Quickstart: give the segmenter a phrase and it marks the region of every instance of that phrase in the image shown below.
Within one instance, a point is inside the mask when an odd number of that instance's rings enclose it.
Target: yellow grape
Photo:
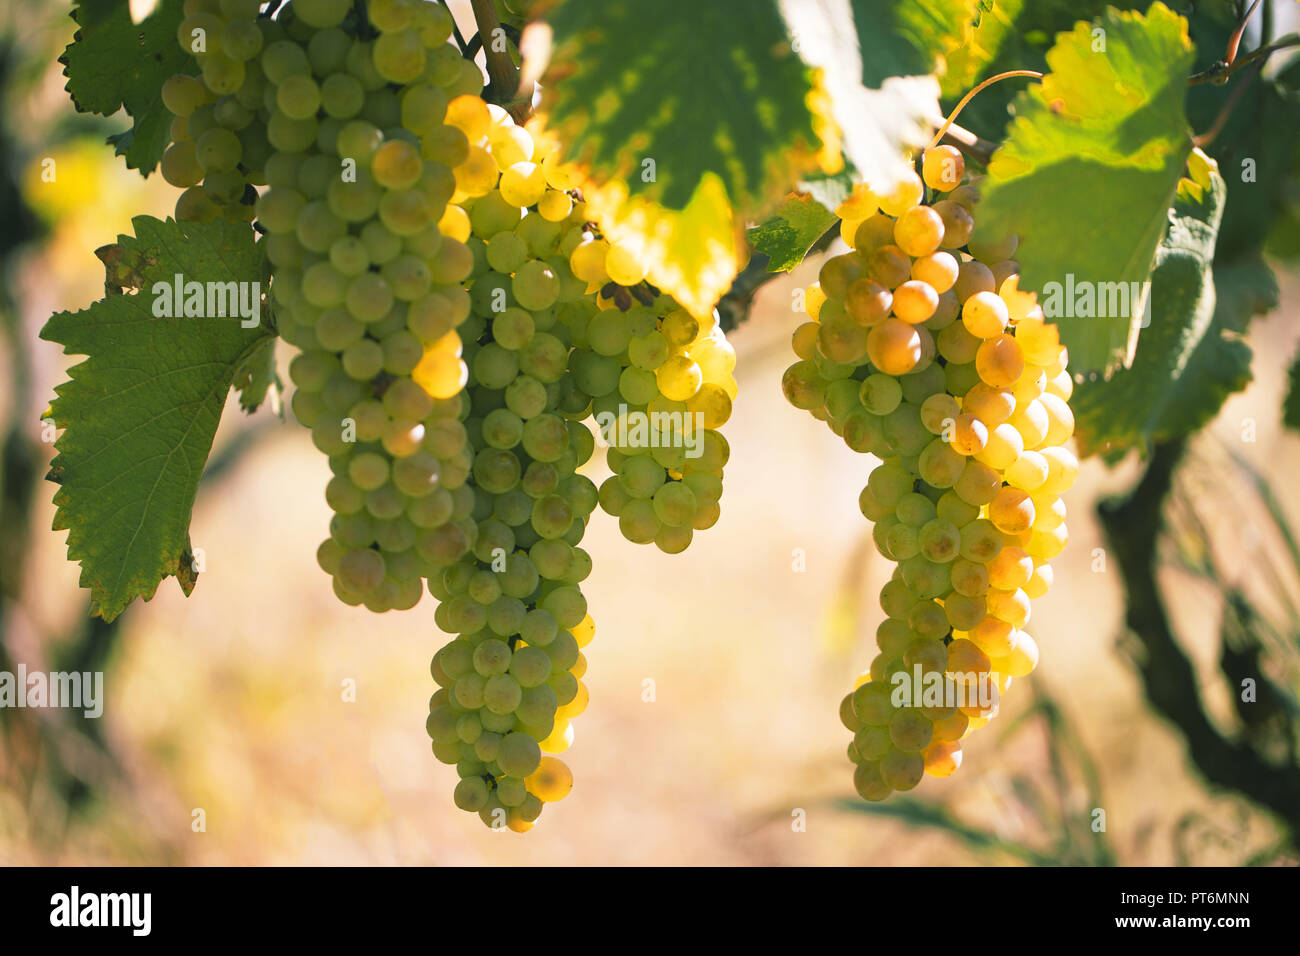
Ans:
[[[947,192],[956,188],[960,183],[965,173],[965,161],[960,151],[950,145],[941,145],[925,151],[922,164],[922,177],[926,185],[939,192]]]
[[[996,288],[991,270],[981,262],[972,259],[962,262],[959,268],[958,276],[953,287],[960,301],[964,304],[967,299],[981,292],[993,293]]]
[[[852,252],[829,258],[821,267],[818,280],[824,292],[829,299],[844,300],[850,285],[864,274],[865,267],[861,258]]]
[[[1051,566],[1045,562],[1036,564],[1033,573],[1024,587],[1025,592],[1033,599],[1039,599],[1047,594],[1053,582],[1053,572]]]
[[[1028,547],[1029,553],[1037,560],[1051,560],[1061,553],[1068,542],[1068,530],[1064,523],[1050,530],[1042,530],[1036,529],[1031,532]]]
[[[933,723],[932,742],[954,742],[960,740],[967,732],[971,718],[959,709],[955,709],[952,714]]]
[[[979,202],[980,194],[977,186],[973,183],[968,183],[953,189],[946,199],[961,206],[971,212]]]
[[[975,358],[976,367],[981,379],[987,384],[996,387],[1004,387],[1012,385],[1023,372],[1025,364],[1021,351],[1013,336],[1004,333],[991,339],[987,339],[980,345]]]
[[[1041,396],[1045,390],[1047,380],[1046,373],[1041,367],[1027,364],[1019,379],[1011,387],[1011,391],[1019,406]]]
[[[917,258],[911,265],[911,278],[928,283],[941,295],[952,288],[959,274],[960,266],[955,256],[945,251],[937,251]]]
[[[992,292],[980,291],[969,296],[964,302],[962,312],[962,320],[967,329],[974,335],[982,339],[990,339],[1002,333],[1008,324],[1008,312],[1006,304],[1001,297]]]
[[[733,407],[732,399],[723,386],[706,381],[695,395],[687,400],[687,412],[702,414],[704,427],[710,429],[718,429],[730,419]]]
[[[990,263],[990,269],[993,275],[997,289],[1000,290],[1007,281],[1014,276],[1018,276],[1019,270],[1019,263],[1011,259],[1006,259]]]
[[[1021,587],[1029,580],[1035,563],[1025,550],[1016,546],[1009,546],[1002,549],[996,557],[987,564],[988,579],[991,587],[1001,590],[1010,591]]]
[[[933,208],[940,216],[944,224],[944,237],[941,243],[941,249],[959,249],[967,244],[974,229],[974,220],[969,210],[953,200],[943,200],[934,204]]]
[[[1048,378],[1045,391],[1067,402],[1072,395],[1074,383],[1072,378],[1067,370],[1062,370],[1056,375]]]
[[[950,440],[953,449],[963,456],[973,456],[982,451],[987,444],[989,433],[988,426],[976,416],[969,413],[962,413],[956,417]]]
[[[1008,420],[1014,412],[1016,403],[1013,392],[1004,388],[995,388],[980,381],[972,386],[962,399],[963,409],[973,414],[991,428]]]
[[[472,229],[468,213],[460,206],[449,202],[438,224],[438,231],[445,237],[451,237],[462,243],[466,242],[470,237]]]
[[[452,98],[448,103],[443,122],[462,131],[471,145],[480,144],[487,136],[492,126],[492,119],[486,103],[479,96],[464,94]]]
[[[962,760],[962,750],[954,741],[940,741],[936,740],[929,745],[923,753],[925,773],[936,778],[948,777],[960,767]]]
[[[452,171],[458,192],[467,197],[485,196],[495,188],[499,174],[494,160],[488,151],[471,145],[467,159]]]
[[[988,507],[988,517],[998,529],[1005,534],[1016,535],[1021,534],[1029,530],[1033,523],[1034,513],[1032,499],[1025,491],[1008,486],[1001,489]]]
[[[1040,445],[1046,437],[1050,423],[1048,413],[1038,399],[1034,398],[1016,410],[1009,422],[1020,432],[1026,448],[1034,448]]]
[[[1039,651],[1036,641],[1026,632],[1018,630],[1014,646],[1010,652],[992,663],[997,672],[1014,678],[1027,676],[1036,668],[1039,657]]]
[[[1014,645],[1013,633],[1014,629],[1010,623],[990,615],[969,631],[969,640],[990,658],[999,657],[1009,653]]]
[[[1077,458],[1067,449],[1063,447],[1043,448],[1042,453],[1048,462],[1049,474],[1047,479],[1038,490],[1040,494],[1060,494],[1072,487],[1078,475],[1079,465]]]
[[[644,265],[633,252],[625,246],[614,244],[608,250],[605,261],[605,270],[611,280],[619,285],[626,286],[635,286],[645,278],[646,270]]]
[[[935,313],[925,324],[928,329],[939,331],[947,327],[957,320],[960,314],[960,302],[953,290],[949,289],[940,294]]]
[[[1066,507],[1064,501],[1056,495],[1050,495],[1034,494],[1035,520],[1033,528],[1037,530],[1051,530],[1061,525],[1066,517]]]
[[[923,426],[933,435],[942,436],[960,414],[960,408],[957,399],[951,395],[941,392],[930,396],[921,404],[919,413]]]
[[[1031,613],[1029,597],[1023,590],[1017,589],[1013,591],[990,590],[986,596],[988,614],[994,617],[1008,622],[1017,628],[1022,628],[1028,621]]]
[[[1046,459],[1036,451],[1027,449],[1006,469],[1005,480],[1012,487],[1032,494],[1037,489],[1046,481],[1048,474],[1048,467]]]
[[[927,321],[934,313],[938,306],[939,295],[934,288],[925,282],[912,279],[903,282],[893,293],[893,312],[897,317],[910,324],[916,325]]]
[[[896,318],[888,318],[873,327],[867,336],[867,353],[873,365],[880,371],[890,375],[903,375],[915,368],[922,355],[921,336],[916,328]]]
[[[496,163],[503,172],[518,163],[531,161],[534,150],[534,143],[531,136],[525,128],[515,125],[494,127],[488,134],[489,144]]]
[[[1037,400],[1047,414],[1048,428],[1042,443],[1049,446],[1057,446],[1065,444],[1073,434],[1075,424],[1074,415],[1067,402],[1057,395],[1045,391]]]
[[[537,209],[542,218],[550,222],[562,222],[569,216],[573,208],[572,198],[566,193],[552,188],[547,190],[537,204]]]
[[[540,749],[545,753],[552,754],[563,753],[572,745],[574,738],[574,732],[571,722],[566,718],[557,716],[551,734],[540,743]]]
[[[827,298],[819,283],[814,283],[804,289],[804,312],[815,322],[818,318],[821,307],[826,302]]]
[[[1018,431],[1007,422],[993,428],[990,432],[985,448],[973,457],[998,472],[1002,472],[1014,462],[1024,450],[1023,441]]]
[[[904,212],[897,220],[894,231],[895,244],[909,256],[918,257],[929,255],[937,250],[944,234],[944,225],[941,216],[928,206],[916,205]]]
[[[967,460],[962,473],[953,487],[954,491],[961,500],[971,505],[978,507],[988,504],[993,500],[1001,486],[1001,478],[998,472],[987,464],[979,460],[977,456]]]
[[[861,255],[866,256],[881,246],[891,244],[893,240],[895,220],[891,217],[883,213],[878,213],[863,221],[859,226],[850,245],[854,247]]]
[[[609,248],[609,243],[603,239],[588,238],[579,244],[570,255],[570,268],[576,277],[590,283],[604,284],[608,277],[605,271],[605,262]]]
[[[991,576],[988,569],[984,564],[958,557],[951,565],[950,581],[954,590],[957,594],[970,597],[981,595],[989,588]]]
[[[897,218],[920,203],[924,195],[924,185],[921,179],[914,171],[908,170],[889,193],[879,198],[880,210],[886,214]]]
[[[573,788],[573,776],[569,767],[558,758],[547,755],[542,757],[538,768],[524,780],[528,791],[544,802],[553,802],[563,799]]]
[[[582,178],[576,167],[564,162],[558,150],[553,150],[542,159],[542,166],[548,185],[557,190],[564,192],[577,188]]]
[[[912,260],[894,244],[881,246],[872,252],[867,259],[867,274],[888,289],[895,289],[910,277]]]
[[[703,378],[699,365],[686,356],[677,355],[670,358],[656,371],[656,380],[660,390],[666,398],[676,401],[685,401],[694,395],[700,388]]]
[[[894,302],[894,296],[888,288],[871,278],[858,278],[848,288],[844,306],[847,313],[857,323],[864,326],[872,326],[886,318],[889,314]]]
[[[957,365],[965,365],[973,362],[982,341],[971,334],[962,323],[954,322],[941,330],[936,340],[939,352],[947,362]]]

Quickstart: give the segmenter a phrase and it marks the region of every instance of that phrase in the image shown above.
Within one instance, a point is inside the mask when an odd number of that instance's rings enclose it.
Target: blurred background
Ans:
[[[721,520],[676,558],[624,541],[613,519],[597,511],[584,542],[596,564],[585,588],[598,633],[588,651],[591,700],[568,755],[576,788],[526,835],[494,833],[450,803],[455,771],[434,761],[425,732],[431,655],[442,643],[429,596],[413,611],[378,616],[339,604],[313,555],[327,528],[327,464],[295,422],[228,406],[194,513],[191,537],[208,564],[189,600],[171,579],[111,624],[92,619],[62,532],[51,532],[53,485],[43,480],[54,450],[39,420],[71,361],[37,333],[52,312],[84,308],[103,294],[102,265],[92,251],[129,229],[132,215],[169,216],[177,193],[155,176],[143,181],[103,144],[123,123],[74,113],[56,59],[74,33],[65,2],[0,1],[0,670],[103,670],[107,703],[98,721],[67,710],[0,709],[0,864],[1294,864],[1300,857],[1300,709],[1300,553],[1291,534],[1300,524],[1300,440],[1279,423],[1288,360],[1300,342],[1300,276],[1280,271],[1282,308],[1251,326],[1255,379],[1188,448],[1159,451],[1150,471],[1134,458],[1111,469],[1092,459],[1068,497],[1071,542],[1030,625],[1043,652],[1038,673],[1014,686],[997,721],[968,738],[962,770],[879,807],[855,799],[837,705],[872,656],[878,591],[891,569],[875,552],[856,500],[872,464],[782,397],[779,376],[791,360],[792,292],[814,280],[818,261],[760,288],[749,319],[734,335],[741,395],[725,432],[732,446]],[[1240,703],[1241,679],[1257,681],[1258,702]],[[55,183],[40,179],[43,158],[57,162]],[[607,472],[598,454],[588,474],[599,483]]]

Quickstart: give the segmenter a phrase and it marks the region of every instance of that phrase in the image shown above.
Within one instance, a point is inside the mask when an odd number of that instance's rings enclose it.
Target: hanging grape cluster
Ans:
[[[573,743],[572,721],[587,705],[585,648],[596,630],[580,587],[592,566],[580,542],[597,505],[618,518],[625,537],[676,554],[717,520],[728,448],[720,433],[736,393],[735,356],[713,317],[701,323],[648,283],[635,250],[607,241],[584,215],[578,176],[539,124],[530,130],[481,98],[482,74],[450,41],[454,23],[444,6],[400,0],[293,0],[270,15],[254,0],[188,0],[177,39],[201,67],[198,76],[174,76],[163,87],[163,102],[176,116],[161,168],[168,182],[183,189],[175,210],[179,220],[254,222],[273,269],[272,296],[279,335],[299,350],[290,366],[293,412],[329,460],[330,535],[316,553],[340,600],[378,612],[414,608],[427,588],[439,601],[434,621],[453,638],[432,659],[433,693],[426,726],[436,758],[458,769],[455,803],[492,826],[527,831],[548,803],[568,794],[573,776],[557,756]],[[612,477],[599,489],[579,469],[592,458],[596,440],[589,419],[608,440]]]
[[[1079,462],[1066,446],[1074,430],[1066,350],[1031,293],[1020,290],[1015,237],[989,242],[972,240],[979,185],[966,181],[962,154],[947,146],[926,151],[921,169],[884,197],[861,188],[841,207],[842,234],[852,251],[829,259],[804,297],[809,320],[792,335],[797,360],[783,376],[787,400],[825,422],[852,450],[880,458],[859,498],[879,552],[897,565],[879,598],[886,617],[876,632],[877,655],[839,711],[854,738],[849,747],[858,793],[872,801],[915,787],[923,775],[947,776],[961,764],[961,739],[996,715],[998,697],[1037,665],[1038,646],[1027,631],[1031,599],[1045,595],[1052,582],[1051,561],[1068,541],[1061,495],[1075,481]],[[936,201],[923,203],[927,185]]]

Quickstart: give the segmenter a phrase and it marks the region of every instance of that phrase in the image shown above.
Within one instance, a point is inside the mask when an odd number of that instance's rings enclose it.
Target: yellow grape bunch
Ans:
[[[1000,696],[1038,664],[1038,645],[1027,631],[1032,600],[1045,594],[1053,581],[1050,563],[1067,545],[1063,494],[1075,482],[1079,462],[1067,446],[1074,430],[1067,353],[1032,293],[1020,290],[1015,237],[973,241],[979,182],[967,180],[963,155],[950,146],[925,151],[920,177],[913,173],[886,196],[861,187],[841,206],[842,234],[852,251],[829,259],[804,295],[808,320],[793,332],[794,362],[782,378],[788,401],[823,421],[855,451],[879,458],[858,501],[879,552],[897,565],[879,596],[886,617],[875,633],[878,653],[839,708],[843,724],[854,736],[848,748],[858,794],[874,802],[917,786],[923,775],[948,776],[961,764],[961,740],[996,715]]]
[[[558,756],[574,741],[571,721],[587,707],[585,648],[596,631],[580,586],[592,569],[580,542],[597,505],[617,517],[625,537],[676,554],[716,521],[728,448],[718,430],[732,413],[735,356],[713,317],[702,322],[645,282],[646,268],[637,251],[605,239],[587,217],[578,175],[539,122],[526,127],[481,99],[482,73],[449,42],[454,24],[444,6],[407,0],[291,0],[270,17],[252,0],[187,0],[177,40],[196,57],[201,72],[168,80],[162,98],[176,118],[162,164],[164,178],[180,189],[178,220],[253,222],[270,261],[277,330],[298,352],[290,366],[293,412],[329,459],[330,535],[316,555],[341,601],[377,612],[414,608],[426,589],[439,601],[433,620],[452,639],[434,655],[427,729],[436,758],[457,768],[454,802],[492,827],[527,831],[548,803],[568,794],[573,776]],[[594,455],[596,430],[606,435],[613,476],[600,488],[579,471]]]

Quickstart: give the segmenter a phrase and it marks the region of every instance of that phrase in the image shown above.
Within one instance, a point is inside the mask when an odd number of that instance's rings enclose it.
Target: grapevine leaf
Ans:
[[[1220,132],[1205,149],[1225,172],[1228,192],[1216,256],[1218,262],[1256,252],[1288,212],[1287,200],[1295,184],[1297,147],[1300,142],[1300,98],[1289,90],[1291,68],[1273,81],[1244,71],[1230,84],[1201,83],[1190,88],[1187,103],[1188,117],[1194,130],[1209,130],[1219,118],[1229,98],[1240,84],[1249,84],[1244,95],[1234,103]],[[1207,23],[1208,13],[1193,21],[1193,38],[1211,50],[1222,51],[1237,20],[1228,15],[1222,24]]]
[[[647,279],[658,288],[672,295],[680,304],[699,319],[709,315],[720,298],[728,291],[741,266],[740,256],[743,240],[735,224],[725,189],[719,177],[706,173],[683,211],[666,208],[641,196],[629,197],[622,180],[615,180],[602,187],[590,182],[582,186],[588,211],[608,238],[635,251],[639,262],[647,264]]]
[[[233,376],[233,386],[238,393],[242,410],[249,413],[255,412],[269,396],[275,409],[279,409],[279,398],[283,389],[283,383],[278,375],[275,360],[275,339],[267,336],[256,346],[236,370]]]
[[[808,101],[815,88],[809,71],[791,49],[775,0],[752,0],[741,10],[734,5],[665,0],[650,4],[630,0],[562,0],[546,14],[554,35],[543,106],[551,126],[569,149],[569,158],[588,163],[595,181],[626,180],[631,195],[644,197],[676,210],[684,210],[707,172],[715,175],[738,210],[756,209],[817,163],[821,146]]]
[[[49,477],[61,486],[55,495],[55,530],[68,530],[69,557],[82,563],[81,584],[91,590],[93,612],[111,621],[137,596],[150,600],[162,578],[175,573],[187,589],[194,582],[183,558],[189,546],[188,527],[200,477],[236,370],[273,334],[266,323],[245,329],[239,317],[155,317],[163,288],[173,289],[178,274],[184,283],[240,283],[242,289],[260,293],[267,263],[248,226],[224,222],[178,223],[141,216],[133,220],[135,236],[120,236],[117,245],[101,251],[109,267],[109,295],[80,312],[54,314],[41,332],[41,338],[61,344],[67,353],[88,356],[69,371],[69,380],[58,386],[50,414],[61,431]],[[219,314],[235,310],[205,305],[201,311]],[[113,290],[125,282],[127,295]]]
[[[769,257],[768,272],[789,271],[799,265],[814,242],[824,234],[836,221],[835,215],[818,201],[810,196],[796,193],[788,197],[769,220],[748,230],[747,235],[753,248]]]
[[[977,238],[1015,233],[1020,237],[1019,261],[1024,286],[1041,292],[1049,283],[1101,288],[1117,283],[1144,289],[1191,144],[1182,107],[1193,52],[1184,20],[1157,1],[1146,16],[1109,10],[1097,21],[1098,33],[1086,22],[1059,36],[1047,59],[1052,72],[1018,97],[1008,140],[993,156],[978,219]],[[1142,293],[1107,317],[1070,318],[1073,308],[1054,315],[1076,370],[1087,372],[1130,361],[1134,335],[1146,302]]]
[[[1099,452],[1113,458],[1134,447],[1144,451],[1153,443],[1188,434],[1214,418],[1227,396],[1245,387],[1250,378],[1250,348],[1227,328],[1228,317],[1246,306],[1233,293],[1243,285],[1236,277],[1223,276],[1222,289],[1215,289],[1220,270],[1211,271],[1217,234],[1222,216],[1225,185],[1216,172],[1202,203],[1181,196],[1172,213],[1167,232],[1159,248],[1152,280],[1151,303],[1152,325],[1142,333],[1132,367],[1115,371],[1108,380],[1098,377],[1077,387],[1071,401],[1076,417],[1076,437],[1083,454]],[[1221,291],[1230,293],[1221,300],[1215,293]]]
[[[894,0],[851,0],[854,21],[862,52],[863,84],[871,88],[880,88],[888,77],[922,75],[935,72],[937,64],[943,65],[947,55],[961,47],[977,15],[977,0],[930,0],[924,3],[899,3]]]
[[[947,56],[948,71],[943,78],[943,97],[952,100],[963,94],[981,78],[1010,70],[1027,69],[1045,72],[1050,68],[1046,58],[1057,34],[1072,29],[1078,21],[1091,21],[1110,8],[1121,10],[1146,10],[1150,0],[979,0],[977,23],[967,29],[963,44]],[[962,125],[991,140],[1001,141],[1010,115],[1009,106],[1027,81],[1021,79],[994,84],[975,97],[961,113]]]
[[[884,6],[912,7],[916,4],[882,4],[859,0],[863,8],[844,9],[842,5],[783,0],[782,8],[792,36],[797,40],[800,56],[819,71],[820,82],[829,98],[829,108],[841,138],[844,159],[854,168],[855,178],[878,192],[888,192],[911,169],[905,155],[926,145],[941,119],[938,106],[939,83],[932,74],[935,66],[933,49],[925,54],[898,33],[900,21],[905,28],[912,14],[886,15],[875,21],[869,11]],[[894,59],[892,69],[916,68],[921,72],[901,76],[875,66],[878,60],[901,43],[913,51],[906,60]],[[946,9],[952,5],[946,0],[933,6]]]
[[[123,107],[132,120],[132,128],[108,138],[118,155],[124,155],[128,167],[139,169],[144,176],[154,170],[167,144],[172,116],[160,100],[162,83],[177,72],[194,72],[194,59],[180,48],[175,36],[183,15],[182,0],[160,0],[153,13],[139,24],[133,23],[126,2],[109,11],[103,2],[75,8],[72,15],[79,28],[60,59],[69,82],[65,85],[77,110],[111,116]]]
[[[1300,432],[1300,354],[1298,354],[1290,369],[1289,376],[1289,390],[1283,407],[1283,421],[1286,426]]]

